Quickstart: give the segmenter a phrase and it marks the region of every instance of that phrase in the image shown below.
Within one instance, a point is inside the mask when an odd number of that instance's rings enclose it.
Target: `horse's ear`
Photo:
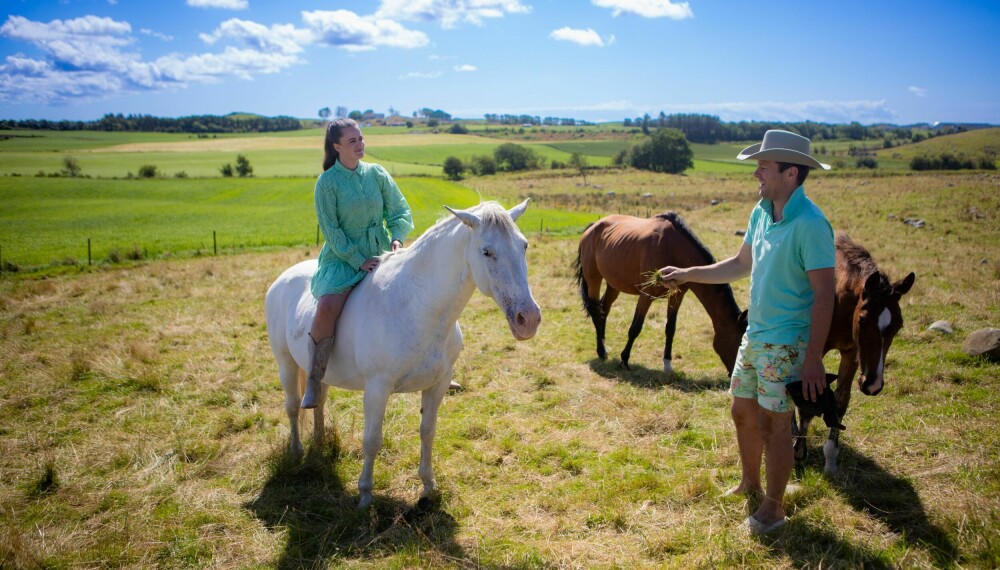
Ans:
[[[915,275],[912,271],[908,276],[892,285],[892,294],[898,298],[907,293],[911,288],[915,280]]]
[[[866,280],[862,292],[862,299],[866,300],[878,293],[882,285],[882,277],[879,271],[874,271]]]
[[[460,219],[463,223],[472,228],[478,228],[481,222],[478,216],[470,212],[463,210],[455,210],[445,205],[444,208]]]
[[[508,213],[511,217],[515,222],[525,211],[530,200],[529,197],[520,204],[509,210]]]

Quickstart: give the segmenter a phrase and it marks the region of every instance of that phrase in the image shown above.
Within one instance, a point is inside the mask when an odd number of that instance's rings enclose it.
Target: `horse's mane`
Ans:
[[[656,218],[670,222],[674,227],[689,239],[700,253],[704,256],[707,261],[703,265],[711,264],[716,262],[715,258],[705,245],[701,242],[676,211],[668,211],[654,216]]]
[[[888,276],[881,272],[867,250],[862,246],[851,239],[848,234],[841,232],[836,235],[835,243],[838,254],[842,256],[845,262],[843,267],[848,273],[842,277],[838,277],[838,283],[842,280],[846,283],[864,283],[867,278],[874,273],[878,273],[883,286],[889,284]],[[858,285],[850,285],[853,287]]]
[[[669,211],[658,214],[654,217],[668,222],[672,224],[676,230],[689,239],[694,246],[704,257],[706,261],[699,265],[708,265],[716,262],[715,258],[708,248],[701,242],[681,217],[674,211]],[[739,307],[736,301],[732,287],[728,284],[708,284],[704,287],[713,288],[723,295],[724,302],[731,307],[729,308],[737,313],[739,313]]]
[[[499,227],[509,232],[516,230],[516,225],[502,205],[494,201],[486,201],[465,210],[476,215],[481,219],[485,228]],[[421,241],[426,238],[430,239],[441,234],[448,232],[457,225],[463,224],[460,220],[448,211],[438,219],[433,226],[424,232],[416,241]]]

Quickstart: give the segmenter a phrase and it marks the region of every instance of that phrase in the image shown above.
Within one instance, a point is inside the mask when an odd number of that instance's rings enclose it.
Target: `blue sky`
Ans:
[[[481,118],[487,113],[564,117],[597,121],[670,113],[709,113],[726,121],[763,120],[877,123],[956,122],[1000,122],[1000,1],[780,0],[765,2],[710,0],[406,0],[357,1],[277,0],[2,0],[7,13],[0,24],[0,118],[96,119],[109,112],[174,116],[244,112],[314,118],[321,107],[398,112],[407,116],[422,108],[440,109],[462,118]]]

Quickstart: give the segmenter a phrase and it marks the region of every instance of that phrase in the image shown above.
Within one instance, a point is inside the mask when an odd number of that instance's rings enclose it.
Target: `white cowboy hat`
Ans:
[[[781,130],[767,130],[761,143],[746,147],[737,157],[738,160],[768,160],[802,165],[829,170],[830,165],[819,162],[810,155],[810,140],[797,134]]]

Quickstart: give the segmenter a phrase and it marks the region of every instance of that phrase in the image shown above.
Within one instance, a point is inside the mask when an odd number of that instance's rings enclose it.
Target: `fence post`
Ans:
[[[217,255],[217,247],[216,232],[217,231],[213,230],[213,249],[214,255],[218,256]]]
[[[88,238],[87,242],[88,258],[88,266],[92,265],[91,244],[91,238]]]

